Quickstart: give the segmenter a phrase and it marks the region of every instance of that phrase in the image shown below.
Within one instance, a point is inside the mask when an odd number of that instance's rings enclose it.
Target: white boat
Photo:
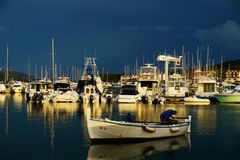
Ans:
[[[223,83],[220,84],[219,88],[219,92],[222,93],[229,93],[233,92],[234,88],[235,90],[236,85],[235,84],[223,82]]]
[[[14,93],[20,93],[24,92],[25,88],[24,90],[24,86],[22,82],[18,81],[14,81],[14,82],[11,86],[11,92]]]
[[[6,91],[6,85],[4,83],[0,83],[0,93],[5,93]]]
[[[185,72],[183,67],[174,67],[170,69],[170,73],[167,87],[165,91],[165,97],[171,100],[171,98],[185,98],[189,91],[186,85],[186,77]]]
[[[144,159],[151,156],[152,157],[162,153],[163,152],[172,151],[176,151],[182,149],[190,149],[191,145],[190,134],[187,134],[187,135],[163,139],[151,141],[142,142],[134,143],[125,143],[97,144],[91,144],[88,150],[88,155],[87,160],[108,159],[108,160],[113,159],[119,160],[124,159]]]
[[[90,139],[93,141],[106,140],[114,140],[112,139],[121,140],[134,140],[132,139],[147,140],[161,138],[173,137],[183,135],[190,131],[191,120],[191,116],[190,115],[187,117],[183,119],[179,120],[179,123],[170,125],[164,124],[162,124],[158,122],[136,122],[116,121],[112,120],[105,118],[106,119],[96,118],[91,118],[90,115],[90,109],[88,106],[87,111],[87,127]]]
[[[160,81],[157,67],[152,65],[153,64],[145,64],[145,66],[140,67],[139,79],[138,80],[137,85],[137,89],[141,97],[142,102],[147,103],[159,103],[160,101],[160,90],[159,85],[160,87]]]
[[[194,84],[195,84],[197,89],[195,93],[196,96],[203,98],[208,98],[213,97],[213,95],[218,93],[217,88],[217,84],[215,76],[215,72],[213,71],[206,71],[196,70],[194,73]]]
[[[92,57],[85,57],[84,62],[84,70],[82,75],[81,80],[79,80],[77,88],[78,92],[80,95],[80,100],[81,102],[90,103],[94,103],[99,102],[101,101],[100,97],[100,93],[101,95],[103,91],[103,87],[101,79],[99,75],[98,74],[96,62],[96,58]]]
[[[26,91],[26,95],[27,101],[34,102],[48,102],[50,97],[50,95],[53,91],[53,86],[51,81],[45,80],[37,80],[30,82],[27,87]]]
[[[137,90],[136,91],[136,86],[132,85],[126,85],[122,86],[120,93],[118,96],[118,103],[135,103],[141,100],[141,96]]]
[[[210,104],[210,100],[206,98],[205,99],[201,98],[196,97],[198,96],[192,95],[194,96],[186,97],[184,98],[184,102],[191,103],[197,103],[195,104],[199,103],[202,104],[203,103]]]
[[[69,77],[59,77],[58,80],[55,80],[54,89],[54,91],[50,97],[51,97],[49,101],[56,103],[57,102],[72,102],[74,103],[79,101],[79,94],[74,90],[70,88],[70,84],[71,84]]]
[[[223,93],[215,94],[214,97],[216,99],[220,102],[223,103],[240,103],[240,85],[236,86],[234,90],[230,93]]]
[[[115,86],[109,86],[105,88],[104,87],[103,93],[101,99],[105,99],[104,101],[108,103],[113,102],[117,102],[118,100],[118,95],[120,94],[121,86],[119,85]]]

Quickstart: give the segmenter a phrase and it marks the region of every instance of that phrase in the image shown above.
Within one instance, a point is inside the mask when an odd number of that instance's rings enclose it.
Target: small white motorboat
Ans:
[[[88,108],[87,111],[87,127],[90,139],[93,141],[97,141],[102,140],[106,141],[109,140],[113,140],[113,139],[122,141],[127,140],[136,140],[134,139],[143,140],[147,140],[161,138],[173,137],[183,135],[188,132],[190,132],[191,118],[190,114],[188,117],[187,117],[180,119],[179,119],[177,124],[163,124],[159,122],[134,122],[120,121],[116,121],[105,118],[106,119],[98,118],[91,118],[90,115],[90,108]]]
[[[205,103],[210,104],[210,100],[206,98],[202,99],[204,98],[199,98],[194,95],[193,96],[187,97],[184,98],[184,102],[191,103],[197,103],[195,104],[199,103],[203,104],[201,103],[207,104]]]

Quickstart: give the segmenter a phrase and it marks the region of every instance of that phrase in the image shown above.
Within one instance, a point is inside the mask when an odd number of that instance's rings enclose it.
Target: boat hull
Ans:
[[[189,131],[190,126],[190,122],[185,122],[177,124],[169,125],[163,125],[159,123],[134,123],[122,121],[112,121],[108,119],[91,119],[91,118],[87,120],[87,124],[89,136],[92,141],[105,140],[109,140],[113,139],[118,140],[134,140],[138,139],[145,140],[163,138],[169,137],[173,137],[183,135]]]
[[[195,98],[191,97],[186,97],[185,99],[184,97],[184,102],[198,103],[210,103],[210,100],[208,99]]]
[[[214,99],[215,97],[219,102],[224,103],[240,103],[240,94],[218,94],[214,95]]]

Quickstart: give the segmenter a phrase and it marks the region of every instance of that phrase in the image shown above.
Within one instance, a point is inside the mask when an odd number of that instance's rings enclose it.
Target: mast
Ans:
[[[30,58],[28,56],[28,81],[30,84]]]
[[[209,71],[210,70],[209,61],[210,63],[209,56],[209,44],[207,48],[207,53],[206,66],[206,71]]]
[[[8,82],[9,78],[9,68],[8,70],[9,65],[8,62],[9,64],[8,60],[9,52],[8,44],[6,48],[7,50],[6,63],[6,82]]]
[[[221,62],[220,75],[220,80],[222,83],[222,76],[223,72],[222,74],[223,70],[223,53],[221,56]]]
[[[54,38],[52,38],[52,82],[55,83],[55,67],[54,54]]]
[[[197,68],[196,68],[198,71],[199,67],[199,47],[197,45]]]

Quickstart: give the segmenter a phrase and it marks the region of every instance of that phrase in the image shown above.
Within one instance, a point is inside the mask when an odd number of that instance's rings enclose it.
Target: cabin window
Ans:
[[[148,81],[142,81],[141,83],[141,87],[153,88],[152,87],[152,82]]]
[[[89,88],[87,88],[86,91],[87,95],[89,92]]]
[[[40,91],[40,84],[37,84],[36,87],[36,91]]]
[[[204,92],[214,92],[215,90],[215,84],[213,83],[209,83],[211,84],[204,84]]]

